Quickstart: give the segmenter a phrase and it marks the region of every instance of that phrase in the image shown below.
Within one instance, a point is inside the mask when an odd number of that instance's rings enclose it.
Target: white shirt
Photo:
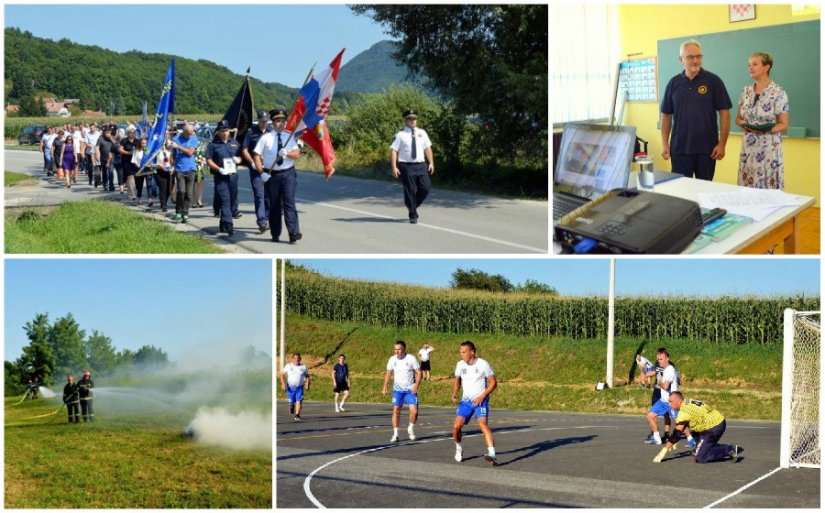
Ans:
[[[286,377],[286,380],[288,387],[293,388],[298,387],[302,387],[305,381],[305,377],[309,374],[306,366],[302,364],[296,365],[290,362],[284,366],[283,371]]]
[[[429,361],[430,353],[434,350],[430,348],[421,348],[418,354],[420,361],[424,362],[425,361]]]
[[[664,402],[668,402],[670,393],[678,391],[678,385],[677,374],[675,368],[671,363],[664,370],[661,377],[660,383],[670,382],[670,386],[669,389],[661,388],[661,396],[660,400]]]
[[[101,132],[96,132],[98,131],[92,132],[90,131],[86,136],[86,143],[90,146],[91,146],[93,153],[98,140],[101,135]]]
[[[279,134],[273,130],[264,134],[260,139],[254,149],[254,153],[260,155],[263,163],[264,170],[273,169],[278,170],[287,169],[294,166],[294,161],[288,157],[284,157],[282,164],[279,166],[274,165],[278,155],[278,137],[280,137],[283,146],[289,153],[298,146],[295,137],[290,138],[290,133],[285,131]]]
[[[425,130],[418,128],[411,129],[410,127],[406,127],[396,134],[390,148],[398,153],[398,162],[417,163],[425,162],[425,158],[424,151],[432,146],[431,142]],[[412,132],[414,129],[416,140],[416,158],[412,159]]]
[[[57,136],[57,134],[55,133],[45,133],[42,138],[42,140],[44,144],[44,151],[47,150],[51,151],[53,143]]]
[[[416,371],[420,369],[420,365],[413,355],[406,353],[403,358],[399,358],[395,355],[391,356],[388,362],[386,370],[393,372],[394,382],[393,390],[400,391],[409,391],[415,383],[415,379]]]
[[[79,129],[71,133],[73,140],[73,144],[75,151],[75,155],[79,157],[82,156],[80,153],[81,142],[84,137]]]
[[[468,364],[463,360],[459,360],[456,366],[454,376],[461,379],[462,387],[462,401],[467,400],[472,400],[483,392],[487,386],[487,378],[495,375],[494,371],[486,360],[476,357],[472,364]]]

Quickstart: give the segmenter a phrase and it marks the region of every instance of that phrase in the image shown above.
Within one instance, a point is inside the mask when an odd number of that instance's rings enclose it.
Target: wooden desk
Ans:
[[[778,244],[783,244],[786,255],[799,253],[800,244],[798,232],[799,214],[816,201],[813,197],[801,196],[805,201],[795,206],[783,207],[766,218],[741,228],[722,241],[713,243],[701,249],[695,254],[764,254]],[[726,192],[741,189],[740,186],[681,177],[656,185],[653,192],[689,199],[698,202],[698,193]]]

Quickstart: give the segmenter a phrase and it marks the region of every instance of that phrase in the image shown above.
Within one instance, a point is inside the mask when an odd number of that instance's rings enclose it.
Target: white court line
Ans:
[[[781,469],[781,467],[777,467],[777,468],[764,475],[753,481],[743,486],[737,490],[730,494],[704,507],[703,509],[709,509],[719,504],[749,488],[759,482],[769,477]]]
[[[336,463],[352,457],[391,448],[396,447],[449,440],[453,440],[451,436],[441,438],[407,442],[383,446],[359,451],[333,460],[322,465],[311,472],[305,479],[303,486],[307,498],[319,509],[326,509],[326,506],[316,499],[310,488],[310,484],[313,477],[322,470]],[[516,433],[546,431],[574,429],[615,428],[621,426],[580,426],[576,427],[527,428],[495,431],[496,435],[511,433]],[[482,433],[468,435],[464,435],[463,438],[470,438],[484,435]]]
[[[475,234],[428,224],[418,223],[417,226],[477,239],[538,253],[546,254],[548,250],[529,246]],[[396,217],[384,215],[362,210],[345,207],[324,202],[316,202],[299,198],[295,199],[299,202],[327,207],[384,219],[401,221],[402,219]]]

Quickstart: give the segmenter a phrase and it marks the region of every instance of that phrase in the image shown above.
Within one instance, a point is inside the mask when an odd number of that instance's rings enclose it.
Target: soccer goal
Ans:
[[[793,467],[821,467],[819,424],[820,391],[821,387],[820,374],[821,367],[820,354],[821,335],[820,330],[820,312],[801,312],[786,308],[784,315],[783,383],[782,392],[782,413],[780,455],[780,466],[784,468]]]

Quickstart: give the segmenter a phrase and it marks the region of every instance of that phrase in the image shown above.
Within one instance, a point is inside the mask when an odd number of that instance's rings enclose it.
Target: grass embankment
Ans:
[[[104,201],[89,201],[67,202],[52,211],[25,210],[15,217],[6,212],[5,229],[5,243],[6,253],[188,253],[223,253],[221,249],[205,238],[177,232],[168,224],[136,214],[120,204]]]
[[[633,357],[638,350],[652,360],[657,346],[666,346],[683,377],[683,393],[713,405],[729,418],[779,420],[781,408],[782,350],[780,345],[750,345],[714,344],[680,340],[648,342],[638,339],[620,338],[615,341],[614,389],[596,392],[594,384],[605,379],[606,341],[494,335],[426,333],[410,329],[379,328],[357,323],[320,321],[289,313],[286,322],[287,352],[301,352],[314,381],[306,399],[332,402],[331,372],[339,353],[345,353],[353,376],[352,400],[359,402],[389,402],[380,394],[386,366],[396,339],[406,339],[409,353],[415,354],[425,341],[438,348],[432,357],[432,381],[422,385],[419,396],[422,405],[449,406],[455,365],[459,358],[459,342],[470,339],[477,345],[478,355],[491,362],[499,381],[499,388],[494,394],[493,405],[506,408],[603,413],[643,414],[650,406],[650,391],[634,384],[638,374]],[[284,398],[279,386],[278,398]]]
[[[32,419],[25,418],[51,413],[61,406],[60,395],[54,398],[29,401],[13,406],[21,397],[5,398],[5,508],[110,508],[228,508],[271,509],[272,458],[270,450],[240,451],[202,445],[182,435],[198,407],[172,407],[160,404],[150,409],[151,402],[123,402],[116,408],[107,406],[100,395],[95,401],[96,419],[94,423],[68,424],[65,407],[55,415]],[[267,373],[253,398],[231,404],[228,409],[235,412],[242,408],[268,412],[272,406],[269,398],[259,398],[269,393],[268,383],[271,376]],[[61,388],[57,385],[52,388],[59,394]]]
[[[37,180],[28,174],[15,172],[5,171],[4,176],[4,184],[6,187],[11,186],[18,184],[32,185],[36,185]]]

